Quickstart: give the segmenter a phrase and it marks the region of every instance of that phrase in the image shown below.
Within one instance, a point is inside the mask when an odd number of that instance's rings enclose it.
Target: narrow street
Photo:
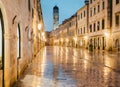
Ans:
[[[52,47],[48,46],[43,48],[32,62],[25,71],[22,76],[15,85],[14,87],[120,87],[120,53],[112,53],[94,52],[89,52],[86,50],[76,48],[64,47],[58,47],[56,46]]]

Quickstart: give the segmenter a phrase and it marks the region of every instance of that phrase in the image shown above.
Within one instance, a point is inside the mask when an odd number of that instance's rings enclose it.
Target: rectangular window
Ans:
[[[84,18],[85,16],[85,10],[84,12]]]
[[[92,4],[92,0],[90,0],[91,5]]]
[[[69,25],[71,28],[71,21]]]
[[[100,12],[100,5],[98,5],[98,12]]]
[[[82,27],[81,29],[81,35],[82,33]]]
[[[78,15],[78,20],[80,20],[80,15]]]
[[[105,5],[104,0],[102,3],[102,8],[104,11]]]
[[[120,3],[119,2],[119,0],[116,0],[116,4]]]
[[[90,11],[90,17],[92,17],[92,8]]]
[[[31,9],[31,5],[30,0],[28,0],[28,6],[29,12]]]
[[[81,20],[82,18],[82,12],[81,14]]]
[[[92,23],[90,26],[90,32],[92,32]]]
[[[80,33],[80,28],[79,30],[79,35]]]
[[[100,28],[100,22],[98,20],[97,25],[97,29],[99,32]]]
[[[85,26],[84,28],[84,35],[85,33]]]
[[[96,29],[96,23],[94,23],[94,33]]]
[[[116,15],[115,19],[116,25],[117,26],[119,26],[119,15]]]
[[[32,7],[32,18],[34,18],[34,9]]]
[[[96,13],[96,8],[94,6],[94,16]]]
[[[106,28],[105,27],[105,22],[103,18],[102,23],[102,29]]]

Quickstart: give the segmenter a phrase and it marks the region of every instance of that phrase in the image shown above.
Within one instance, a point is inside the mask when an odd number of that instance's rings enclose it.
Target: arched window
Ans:
[[[0,70],[3,66],[3,58],[4,54],[3,56],[4,49],[4,45],[3,34],[4,27],[2,14],[0,9]]]
[[[20,25],[18,23],[17,32],[17,58],[18,58],[22,57],[20,56],[21,52],[21,43],[20,30]]]

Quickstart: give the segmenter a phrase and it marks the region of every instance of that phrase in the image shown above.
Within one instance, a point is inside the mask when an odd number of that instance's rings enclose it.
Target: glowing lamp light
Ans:
[[[41,30],[42,26],[41,24],[38,24],[38,29]]]
[[[43,32],[42,35],[43,36],[46,34]]]
[[[72,38],[76,41],[77,41],[77,37]]]
[[[109,35],[109,33],[105,32],[105,36],[108,37]]]
[[[66,39],[67,42],[70,40]]]
[[[84,36],[84,39],[88,39],[88,37],[86,36]]]

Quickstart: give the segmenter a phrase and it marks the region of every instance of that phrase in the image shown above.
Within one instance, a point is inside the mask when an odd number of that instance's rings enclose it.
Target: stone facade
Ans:
[[[114,9],[112,15],[113,15],[112,20],[113,21],[112,24],[113,25],[112,28],[112,36],[111,34],[112,40],[112,47],[114,51],[120,51],[120,1],[118,0],[114,0],[116,1],[113,0],[113,9]],[[116,2],[119,1],[118,3]]]
[[[84,47],[84,48],[88,46],[87,37],[88,31],[87,26],[88,28],[88,22],[87,24],[88,20],[87,19],[88,15],[88,11],[87,7],[88,7],[86,4],[85,6],[78,10],[77,13],[77,47]]]
[[[2,27],[3,32],[2,33],[2,37],[3,41],[2,48],[2,69],[0,70],[0,87],[9,87],[13,85],[17,80],[20,76],[24,70],[31,61],[34,56],[34,44],[32,43],[36,43],[38,42],[35,38],[35,36],[38,37],[38,33],[36,33],[38,29],[38,28],[34,26],[38,26],[38,24],[34,23],[34,21],[38,21],[42,23],[43,24],[41,11],[40,7],[41,9],[40,5],[36,5],[36,4],[40,4],[39,0],[4,0],[0,0],[0,4],[1,16],[3,18]],[[2,83],[4,84],[1,85],[1,83]],[[41,30],[44,31],[44,29]],[[4,81],[3,79],[4,77]],[[36,18],[38,19],[35,19]]]
[[[93,0],[89,2],[89,44],[92,44],[93,45],[93,49],[102,49],[102,50],[106,49],[108,50],[110,46],[105,43],[111,43],[108,37],[109,37],[108,34],[109,32],[110,34],[111,26],[111,19],[110,21],[111,13],[111,7],[110,3],[111,3],[113,2],[109,1],[109,4],[107,0],[99,0],[93,1]]]
[[[99,50],[116,51],[120,51],[120,20],[120,1],[118,0],[85,0],[85,5],[76,12],[76,17],[75,15],[70,18],[66,19],[60,26],[62,27],[62,30],[59,26],[59,32],[57,33],[61,32],[63,37],[59,37],[59,40],[63,41],[65,43],[71,44],[66,46],[78,47],[87,48],[89,49],[92,48],[92,50]],[[71,26],[71,23],[76,24],[73,26]],[[65,23],[67,25],[67,29],[65,25]],[[60,34],[57,34],[55,33],[55,36]],[[54,37],[54,41],[56,42],[56,40]],[[68,33],[65,35],[66,31]],[[71,21],[75,20],[74,21],[74,22]],[[57,31],[53,31],[55,32]],[[62,38],[64,39],[61,39]]]

